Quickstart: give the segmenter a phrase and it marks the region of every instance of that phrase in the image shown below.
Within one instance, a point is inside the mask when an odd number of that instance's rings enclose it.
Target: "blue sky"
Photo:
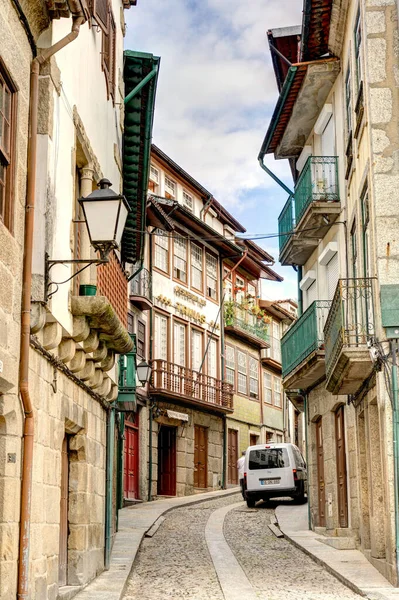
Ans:
[[[277,218],[286,200],[286,194],[258,167],[257,156],[277,98],[277,90],[270,59],[266,31],[271,28],[301,24],[302,0],[242,0],[236,3],[229,0],[139,0],[137,6],[124,13],[127,23],[126,48],[148,52],[161,56],[161,63],[157,95],[153,141],[210,191],[246,228],[249,234],[269,234],[277,232]],[[286,280],[281,284],[265,284],[262,295],[269,298],[296,297],[296,275],[292,268],[282,267],[276,262],[276,269]],[[268,156],[267,165],[291,187],[292,183],[287,161],[275,161]],[[278,259],[278,239],[274,238],[257,242]]]

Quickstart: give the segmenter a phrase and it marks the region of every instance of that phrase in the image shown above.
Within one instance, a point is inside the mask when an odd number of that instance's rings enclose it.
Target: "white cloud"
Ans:
[[[300,3],[295,0],[249,0],[243,3],[233,3],[229,0],[170,0],[166,3],[158,0],[145,0],[126,13],[128,30],[125,47],[152,52],[161,56],[161,62],[154,132],[154,141],[167,153],[214,194],[222,203],[231,208],[239,206],[243,191],[259,188],[267,189],[275,184],[260,169],[256,160],[277,95],[265,32],[270,28],[300,23]],[[287,164],[271,162],[279,177],[289,177]]]

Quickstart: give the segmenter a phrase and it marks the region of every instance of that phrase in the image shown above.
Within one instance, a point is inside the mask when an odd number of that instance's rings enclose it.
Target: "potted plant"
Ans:
[[[235,307],[234,302],[230,300],[231,301],[226,301],[224,304],[224,310],[225,322],[227,326],[232,325],[233,325],[235,313]]]

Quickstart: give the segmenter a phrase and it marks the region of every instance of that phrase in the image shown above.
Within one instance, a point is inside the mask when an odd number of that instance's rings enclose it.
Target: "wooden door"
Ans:
[[[325,527],[325,507],[326,503],[325,492],[324,467],[324,453],[323,449],[322,426],[322,419],[320,418],[316,424],[316,434],[317,456],[317,465],[318,487],[318,501],[319,517],[319,521],[318,525],[321,527]]]
[[[68,501],[69,479],[69,474],[68,437],[65,436],[62,444],[61,457],[61,486],[60,509],[59,551],[59,586],[65,586],[67,582],[67,557],[68,535]]]
[[[125,428],[124,461],[124,499],[137,499],[139,496],[139,492],[138,488],[139,484],[139,479],[138,475],[139,467],[139,438],[138,413],[137,413],[134,421],[125,421]]]
[[[346,457],[346,453],[344,431],[344,405],[338,408],[335,414],[336,451],[337,478],[338,492],[338,506],[340,527],[344,528],[348,527],[348,509],[347,486]]]
[[[194,453],[194,487],[203,489],[207,488],[207,428],[195,425]]]
[[[176,495],[176,428],[162,425],[161,426],[158,436],[158,495],[172,496]]]
[[[258,437],[258,436],[254,434],[250,434],[250,446],[252,446],[257,445]]]
[[[236,430],[228,429],[228,484],[238,484],[237,460],[238,462],[238,433]]]

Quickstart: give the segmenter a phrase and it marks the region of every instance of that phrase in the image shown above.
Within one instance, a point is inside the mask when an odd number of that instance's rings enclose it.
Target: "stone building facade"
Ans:
[[[81,589],[107,566],[116,525],[115,483],[106,486],[107,477],[113,482],[116,475],[110,460],[115,438],[113,426],[114,403],[118,396],[117,356],[131,351],[134,345],[127,329],[127,275],[123,265],[134,259],[124,240],[120,252],[112,251],[108,264],[86,269],[81,274],[71,261],[96,259],[77,199],[90,194],[104,175],[110,179],[118,193],[122,191],[122,152],[124,84],[123,38],[125,30],[123,8],[130,8],[130,1],[110,0],[91,9],[87,2],[2,1],[0,8],[0,80],[4,138],[0,143],[1,186],[0,329],[0,598],[8,599],[25,594],[34,600],[56,598],[59,593]],[[21,347],[21,291],[23,286],[30,310],[30,347],[23,357],[18,374]],[[153,114],[153,101],[142,93],[134,100],[142,104],[137,114]],[[33,423],[32,465],[28,464],[27,420]],[[149,163],[149,148],[146,156],[139,137],[137,144],[138,162]],[[33,248],[28,236],[24,242],[24,226],[28,232],[34,213]],[[21,385],[27,383],[32,409],[28,409]],[[38,81],[37,106],[34,83],[28,88],[32,70]],[[26,300],[22,314],[25,321],[24,335],[26,340]],[[32,263],[22,258],[32,250]],[[97,295],[86,295],[88,287]],[[31,148],[36,145],[36,161]],[[12,136],[7,138],[8,122]]]
[[[395,201],[397,184],[396,170],[398,101],[396,74],[398,69],[398,7],[394,1],[340,2],[321,0],[315,3],[304,3],[309,18],[296,31],[270,30],[268,34],[280,95],[277,107],[259,156],[273,152],[276,158],[289,158],[294,177],[295,187],[280,215],[280,261],[295,265],[298,271],[300,316],[282,339],[283,385],[299,409],[305,411],[308,427],[307,440],[312,527],[325,534],[330,544],[339,548],[359,547],[376,568],[393,583],[398,583],[395,530],[398,508],[394,492],[396,464],[392,421],[396,419],[397,400],[390,382],[392,357],[396,350],[384,340],[394,335],[397,318],[395,299],[398,285],[396,234],[397,213]],[[273,48],[281,49],[291,64],[283,64]],[[322,5],[329,23],[319,21],[317,11]]]

